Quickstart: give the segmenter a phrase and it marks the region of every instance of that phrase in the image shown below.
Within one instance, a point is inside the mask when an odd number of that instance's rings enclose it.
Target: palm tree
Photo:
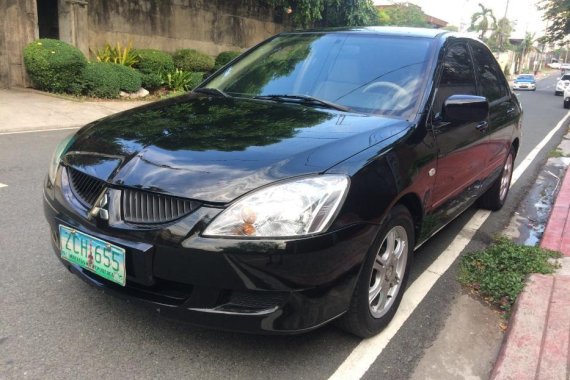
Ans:
[[[509,46],[509,37],[513,29],[511,21],[506,18],[502,18],[496,22],[496,26],[487,42],[490,48],[494,51],[503,51],[508,50]]]
[[[471,18],[471,24],[469,30],[472,31],[477,31],[479,34],[479,39],[483,40],[487,31],[491,29],[495,29],[496,25],[496,19],[493,13],[492,9],[484,7],[481,3],[479,3],[480,11],[473,14]]]

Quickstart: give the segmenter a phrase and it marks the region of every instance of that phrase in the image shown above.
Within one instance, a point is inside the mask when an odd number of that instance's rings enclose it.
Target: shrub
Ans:
[[[172,56],[170,54],[154,49],[140,49],[135,51],[139,57],[139,61],[134,67],[142,73],[142,86],[150,91],[158,88],[163,84],[162,76],[166,73],[174,72],[175,68]]]
[[[53,92],[63,92],[76,91],[78,84],[87,63],[86,59],[80,50],[62,41],[50,39],[40,39],[27,45],[24,50],[24,63],[27,71],[35,87],[41,90]]]
[[[131,67],[136,64],[139,60],[137,53],[133,50],[131,44],[123,47],[118,41],[114,47],[107,43],[104,47],[97,52],[97,61],[102,62],[107,62],[114,63],[126,66]]]
[[[215,64],[216,69],[217,69],[225,65],[241,54],[239,51],[226,51],[221,53],[216,57]]]
[[[93,97],[106,98],[116,98],[120,90],[119,76],[118,72],[115,68],[115,64],[102,62],[92,62],[86,65],[83,77],[85,90],[86,94]]]
[[[173,56],[174,63],[177,68],[184,71],[202,72],[206,72],[210,71],[214,68],[215,62],[213,58],[205,54],[192,49],[182,49],[176,51]]]
[[[190,72],[177,69],[174,72],[166,74],[164,81],[169,89],[176,92],[181,91],[188,91],[196,87],[203,79],[203,73],[199,72]]]
[[[118,77],[120,90],[132,93],[137,91],[141,88],[142,80],[140,73],[134,69],[123,65],[117,64],[111,64],[116,72]]]

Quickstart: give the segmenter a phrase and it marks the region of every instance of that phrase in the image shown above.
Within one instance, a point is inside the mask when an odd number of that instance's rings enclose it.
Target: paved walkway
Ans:
[[[544,380],[570,380],[570,181],[570,171],[567,171],[560,188],[541,242],[542,247],[562,252],[561,267],[555,275],[530,275],[526,288],[516,302],[508,331],[491,377],[494,380],[510,379],[515,380],[537,379]],[[564,138],[567,142],[570,137],[570,133]]]
[[[147,103],[143,101],[128,101],[124,100],[102,101],[82,101],[67,97],[43,93],[38,91],[27,89],[12,89],[8,90],[0,89],[0,133],[31,130],[79,127],[97,119]]]

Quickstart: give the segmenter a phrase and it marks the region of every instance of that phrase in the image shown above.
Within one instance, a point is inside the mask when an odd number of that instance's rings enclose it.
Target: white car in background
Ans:
[[[570,84],[570,74],[565,74],[560,78],[558,79],[555,90],[555,95],[561,95],[563,94],[565,90]]]
[[[567,86],[565,90],[563,96],[563,104],[564,108],[569,109],[570,107],[570,86]]]

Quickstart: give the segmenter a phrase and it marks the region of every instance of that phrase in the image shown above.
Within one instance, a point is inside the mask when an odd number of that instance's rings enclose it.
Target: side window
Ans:
[[[506,87],[503,74],[495,59],[488,49],[482,45],[477,43],[472,43],[473,53],[475,65],[481,88],[481,95],[486,97],[489,102],[496,100],[508,95],[508,91]]]
[[[456,43],[448,47],[444,58],[441,79],[437,91],[433,109],[434,114],[441,112],[443,104],[448,97],[455,94],[476,95],[476,86],[474,72],[469,52],[465,43]]]

